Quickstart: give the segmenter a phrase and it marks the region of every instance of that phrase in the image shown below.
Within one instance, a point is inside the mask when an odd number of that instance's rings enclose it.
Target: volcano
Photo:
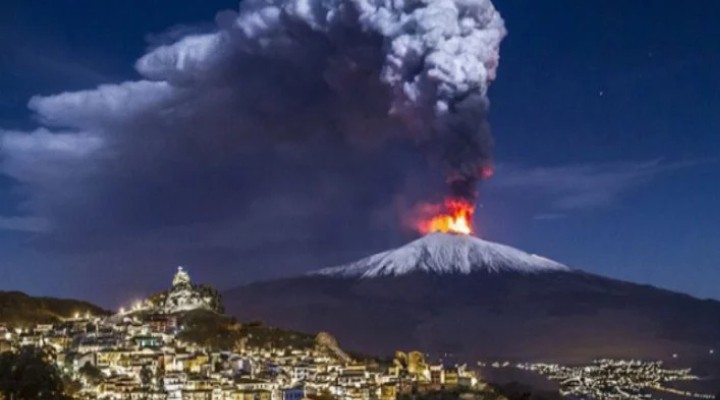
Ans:
[[[473,272],[497,272],[508,271],[534,273],[553,271],[569,270],[568,267],[543,257],[532,255],[511,247],[483,240],[469,235],[441,233],[431,233],[403,247],[374,255],[348,265],[320,270],[313,273],[317,275],[368,278],[384,276],[398,276],[418,272],[442,274],[469,274]]]
[[[379,356],[392,354],[396,350],[418,349],[438,357],[452,356],[465,361],[488,359],[581,362],[601,357],[699,360],[714,348],[720,348],[720,302],[699,299],[683,294],[595,275],[504,245],[461,234],[431,233],[404,246],[337,267],[321,269],[304,276],[250,284],[224,293],[228,310],[242,320],[262,320],[273,324],[306,332],[329,331],[348,349]]]

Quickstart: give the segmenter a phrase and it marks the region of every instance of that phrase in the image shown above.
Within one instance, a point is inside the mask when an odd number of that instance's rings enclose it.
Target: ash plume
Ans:
[[[77,91],[32,97],[28,104],[40,126],[29,131],[0,130],[0,173],[11,177],[23,192],[22,213],[46,235],[32,243],[67,257],[57,263],[88,270],[113,263],[107,279],[122,279],[125,264],[146,268],[192,262],[231,269],[242,259],[244,268],[262,270],[269,264],[299,269],[311,265],[336,263],[362,246],[381,245],[408,233],[398,225],[394,201],[403,196],[410,205],[424,199],[423,189],[448,184],[453,196],[473,197],[476,182],[491,163],[491,141],[487,127],[487,90],[497,71],[499,45],[505,33],[503,21],[489,0],[284,0],[249,0],[241,2],[238,10],[218,12],[214,29],[173,33],[174,42],[153,47],[135,62],[138,79]]]
[[[292,101],[281,104],[294,94],[313,87],[332,100],[324,104],[331,110],[322,130],[329,132],[337,128],[352,141],[375,143],[394,136],[407,136],[436,148],[447,171],[447,182],[453,196],[473,199],[477,181],[491,170],[492,139],[486,118],[488,106],[487,91],[498,67],[500,43],[506,33],[502,19],[489,0],[290,0],[252,0],[242,2],[238,12],[225,12],[218,15],[219,32],[208,35],[189,37],[172,45],[160,47],[138,61],[137,68],[146,77],[171,83],[180,87],[205,79],[217,80],[220,85],[227,75],[241,74],[256,67],[269,68],[272,81],[266,82],[279,97],[281,107],[303,107]],[[281,137],[291,138],[308,132],[277,132]],[[273,110],[257,109],[259,114],[274,117]]]

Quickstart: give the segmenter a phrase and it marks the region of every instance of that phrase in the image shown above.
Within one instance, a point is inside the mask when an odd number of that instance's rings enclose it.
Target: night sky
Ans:
[[[146,52],[184,37],[214,31],[217,11],[237,8],[236,1],[9,1],[0,4],[0,209],[0,290],[21,290],[33,294],[85,298],[112,307],[168,285],[176,265],[186,265],[194,279],[227,289],[249,281],[291,275],[348,261],[401,244],[418,236],[404,228],[399,214],[406,204],[440,193],[433,167],[415,146],[404,143],[347,143],[335,137],[316,137],[304,131],[288,142],[253,135],[241,142],[234,134],[236,113],[254,105],[253,90],[238,75],[259,73],[252,64],[214,77],[226,90],[202,100],[202,114],[193,114],[197,98],[173,102],[173,123],[166,122],[168,109],[145,106],[159,100],[131,94],[106,109],[78,104],[42,104],[35,98],[142,79],[134,65]],[[502,44],[499,72],[490,89],[490,121],[495,141],[496,175],[481,185],[476,225],[481,237],[522,248],[593,273],[720,299],[720,49],[719,3],[712,1],[553,1],[495,0],[509,33]],[[273,78],[285,82],[259,101],[295,107],[323,102],[326,98],[278,72]],[[55,139],[72,130],[112,130],[103,151],[94,152],[98,144],[82,134],[71,140]],[[352,105],[373,112],[373,89],[366,89]],[[372,124],[349,130],[376,129]]]

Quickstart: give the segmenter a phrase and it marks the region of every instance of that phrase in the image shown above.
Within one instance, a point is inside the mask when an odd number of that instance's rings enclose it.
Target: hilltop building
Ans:
[[[209,296],[204,296],[200,291],[193,287],[189,274],[180,265],[172,281],[172,287],[169,291],[163,306],[164,313],[172,313],[189,311],[199,309],[204,309],[211,310],[212,298]]]

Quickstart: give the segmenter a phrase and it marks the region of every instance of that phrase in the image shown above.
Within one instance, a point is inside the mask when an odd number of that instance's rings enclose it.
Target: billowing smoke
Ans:
[[[101,85],[94,89],[33,97],[28,104],[40,126],[30,131],[0,130],[0,173],[12,177],[24,199],[18,210],[26,219],[13,225],[47,233],[32,243],[68,257],[67,264],[89,269],[113,263],[116,280],[125,279],[124,268],[131,264],[142,268],[185,263],[235,270],[238,265],[264,272],[269,264],[285,268],[306,269],[341,262],[384,247],[408,233],[397,224],[397,213],[442,192],[442,185],[450,184],[451,195],[472,199],[477,181],[490,166],[491,142],[486,117],[488,84],[494,79],[498,63],[498,46],[505,33],[503,22],[489,0],[243,0],[238,11],[223,11],[216,16],[217,29],[209,33],[191,34],[148,50],[136,63],[139,80]]]
[[[486,118],[488,106],[487,93],[489,83],[495,78],[499,60],[499,45],[506,32],[502,19],[489,0],[250,0],[241,3],[239,12],[225,12],[218,15],[219,33],[189,37],[175,44],[158,48],[138,61],[137,69],[148,78],[168,82],[177,87],[197,85],[197,80],[211,80],[218,85],[230,84],[225,77],[254,76],[261,67],[263,78],[258,82],[242,78],[240,82],[250,93],[267,92],[245,104],[253,113],[251,119],[271,119],[277,125],[278,118],[287,118],[289,109],[298,111],[286,126],[275,126],[272,133],[287,138],[338,131],[351,140],[369,143],[407,135],[440,151],[451,195],[471,199],[474,195],[477,181],[491,171],[492,140]],[[305,128],[318,109],[312,110],[294,100],[304,96],[326,98],[327,102],[316,102],[311,98],[300,102],[319,105],[326,118],[319,130],[299,132],[292,126]],[[273,97],[265,107],[265,95]]]

